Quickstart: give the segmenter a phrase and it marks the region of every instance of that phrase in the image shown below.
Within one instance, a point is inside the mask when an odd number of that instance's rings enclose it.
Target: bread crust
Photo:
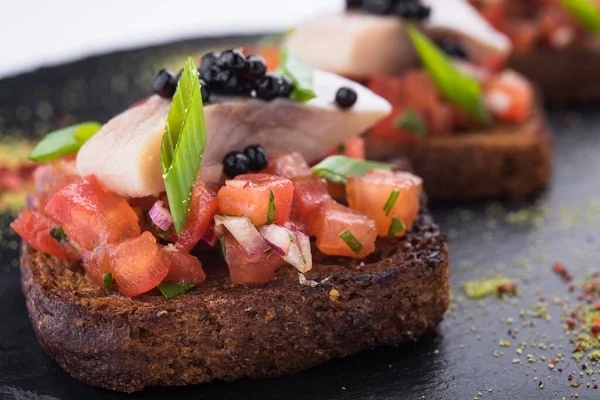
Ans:
[[[38,252],[26,245],[22,248],[21,279],[30,318],[42,347],[72,376],[89,385],[125,392],[134,392],[148,386],[197,384],[217,379],[262,378],[294,373],[330,360],[381,345],[395,345],[430,331],[439,323],[449,303],[449,270],[446,240],[427,212],[422,210],[408,236],[401,239],[379,239],[377,252],[362,261],[326,256],[316,251],[313,270],[306,274],[306,279],[318,282],[316,286],[300,284],[297,272],[291,267],[282,268],[271,283],[260,287],[231,286],[223,267],[213,270],[205,263],[210,279],[187,294],[168,300],[156,293],[129,298],[92,284],[79,267]]]
[[[519,197],[545,187],[550,180],[552,167],[552,147],[550,130],[541,112],[536,111],[532,117],[524,123],[516,125],[502,125],[489,129],[461,134],[432,137],[409,143],[396,143],[368,136],[366,140],[366,149],[368,158],[384,160],[397,156],[408,157],[416,174],[423,178],[425,189],[431,199],[453,200],[500,197]]]
[[[556,104],[563,104],[575,101],[588,101],[600,98],[600,51],[595,51],[587,47],[573,46],[573,47],[560,50],[539,48],[523,54],[513,54],[509,60],[509,65],[530,79],[537,87],[541,88],[545,101]]]

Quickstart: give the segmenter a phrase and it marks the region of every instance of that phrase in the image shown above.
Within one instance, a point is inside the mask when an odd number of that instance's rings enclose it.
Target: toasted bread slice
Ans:
[[[548,127],[540,112],[536,112],[527,122],[516,125],[504,125],[484,130],[454,135],[433,137],[410,143],[396,143],[368,136],[366,142],[367,154],[369,158],[385,160],[397,156],[408,157],[416,174],[424,179],[425,190],[432,199],[450,200],[495,197],[518,197],[544,187],[550,179],[552,162],[551,137]]]
[[[570,48],[565,50],[542,49],[536,49],[529,53],[521,54],[514,54],[509,61],[510,66],[532,80],[537,87],[541,88],[546,101],[560,104],[575,101],[586,101],[600,99],[600,51],[594,51],[588,48]]]
[[[272,282],[263,286],[231,286],[225,268],[207,269],[209,280],[188,293],[168,300],[157,294],[146,294],[132,299],[103,289],[92,283],[79,268],[23,245],[21,261],[21,280],[29,314],[38,338],[44,349],[73,377],[89,385],[120,391],[133,392],[148,386],[198,384],[216,379],[261,378],[293,373],[322,363],[328,360],[383,345],[394,345],[413,338],[433,329],[440,321],[449,303],[447,242],[427,212],[422,210],[414,225],[404,238],[379,239],[376,252],[362,261],[326,256],[315,251],[313,270],[305,275],[309,281],[301,283],[297,273],[291,266],[280,269]]]

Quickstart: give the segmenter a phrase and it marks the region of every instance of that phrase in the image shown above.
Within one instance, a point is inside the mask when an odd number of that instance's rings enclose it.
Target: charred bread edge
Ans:
[[[550,103],[563,103],[577,101],[600,100],[600,51],[583,48],[571,48],[562,50],[546,49],[535,49],[530,52],[522,54],[514,54],[509,61],[509,65],[530,79],[542,89],[545,100]]]
[[[536,109],[531,118],[523,124],[497,126],[491,129],[450,136],[439,136],[409,143],[393,143],[389,141],[367,136],[366,141],[367,154],[369,158],[384,160],[399,156],[408,158],[416,174],[423,178],[426,191],[431,199],[451,200],[499,197],[516,197],[523,196],[545,187],[550,180],[552,167],[552,147],[551,132],[541,109]]]
[[[230,286],[225,280],[207,281],[189,293],[169,300],[149,295],[130,298],[94,286],[82,272],[64,262],[23,245],[21,260],[21,280],[28,311],[38,339],[45,351],[76,379],[89,385],[125,392],[134,392],[149,386],[198,384],[216,379],[263,378],[295,373],[330,360],[382,345],[395,345],[417,337],[433,329],[440,321],[449,304],[449,266],[446,240],[427,212],[423,209],[406,237],[399,239],[378,239],[378,251],[362,261],[331,257],[315,252],[315,267],[305,277],[318,285],[301,284],[293,268],[282,268],[270,284],[259,287]]]

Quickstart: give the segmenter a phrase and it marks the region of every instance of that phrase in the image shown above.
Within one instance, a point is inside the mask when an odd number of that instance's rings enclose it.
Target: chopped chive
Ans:
[[[162,282],[158,287],[158,288],[165,298],[169,299],[174,297],[185,293],[192,289],[195,286],[192,284],[183,284],[172,282]]]
[[[103,277],[103,286],[106,290],[107,289],[111,288],[115,281],[112,275],[112,273],[105,273]]]
[[[379,169],[392,170],[393,166],[389,164],[360,160],[340,155],[335,155],[326,158],[310,169],[315,174],[329,181],[340,184],[345,185],[349,177],[354,176],[359,176],[363,175],[372,169]]]
[[[394,206],[398,198],[400,193],[400,189],[394,189],[389,196],[383,208],[384,213],[385,212],[386,216],[389,216],[389,214]]]
[[[275,201],[274,194],[272,190],[270,190],[269,199],[268,212],[266,224],[272,224],[275,218],[275,211],[276,213],[275,205]]]
[[[68,237],[65,233],[62,227],[57,225],[58,226],[55,226],[51,229],[50,234],[56,241],[62,244],[68,239]]]
[[[222,255],[225,260],[226,257],[226,253],[224,240],[224,236],[221,236],[219,239],[219,248]]]
[[[393,216],[392,221],[390,227],[388,231],[388,236],[395,236],[406,228],[406,226],[398,219],[394,217]]]
[[[347,230],[340,234],[340,237],[356,255],[360,254],[363,248],[363,246],[349,230]]]
[[[424,120],[415,112],[411,109],[406,109],[402,115],[395,121],[395,128],[405,131],[409,133],[413,136],[419,138],[425,138],[427,133],[427,126]]]

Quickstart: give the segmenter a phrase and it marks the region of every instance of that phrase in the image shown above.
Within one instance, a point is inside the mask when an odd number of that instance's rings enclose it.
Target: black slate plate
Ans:
[[[148,399],[186,398],[421,399],[532,399],[569,397],[600,398],[600,390],[593,389],[600,366],[589,362],[585,371],[570,356],[573,347],[561,321],[563,306],[556,303],[562,299],[569,309],[577,299],[552,271],[553,262],[561,260],[578,281],[584,279],[586,272],[597,269],[600,256],[598,225],[600,221],[600,131],[600,118],[593,104],[571,109],[549,109],[549,118],[556,135],[556,170],[554,180],[548,191],[518,203],[491,202],[433,205],[433,212],[450,239],[452,267],[453,304],[438,332],[396,348],[384,348],[335,361],[293,376],[259,381],[218,382],[195,387],[150,389],[131,397]],[[4,135],[36,135],[62,123],[86,120],[104,120],[149,93],[150,77],[160,67],[181,65],[185,55],[198,54],[205,47],[250,44],[258,38],[238,38],[194,40],[170,45],[97,57],[0,81],[0,132]],[[19,285],[16,238],[6,229],[11,217],[3,214],[0,218],[1,233],[0,253],[0,398],[15,399],[120,399],[124,395],[85,386],[72,379],[44,354],[37,342],[28,318]],[[462,280],[488,276],[496,271],[517,280],[522,296],[506,301],[492,297],[479,301],[465,299],[461,287]],[[527,315],[526,309],[534,309],[541,295],[547,298],[548,320]],[[563,357],[553,370],[548,367],[549,361],[562,353]],[[526,344],[519,355],[517,349],[522,341]],[[499,345],[504,339],[511,343],[510,347]],[[573,382],[566,379],[569,374],[574,374]],[[572,382],[582,383],[579,387],[571,386]]]

